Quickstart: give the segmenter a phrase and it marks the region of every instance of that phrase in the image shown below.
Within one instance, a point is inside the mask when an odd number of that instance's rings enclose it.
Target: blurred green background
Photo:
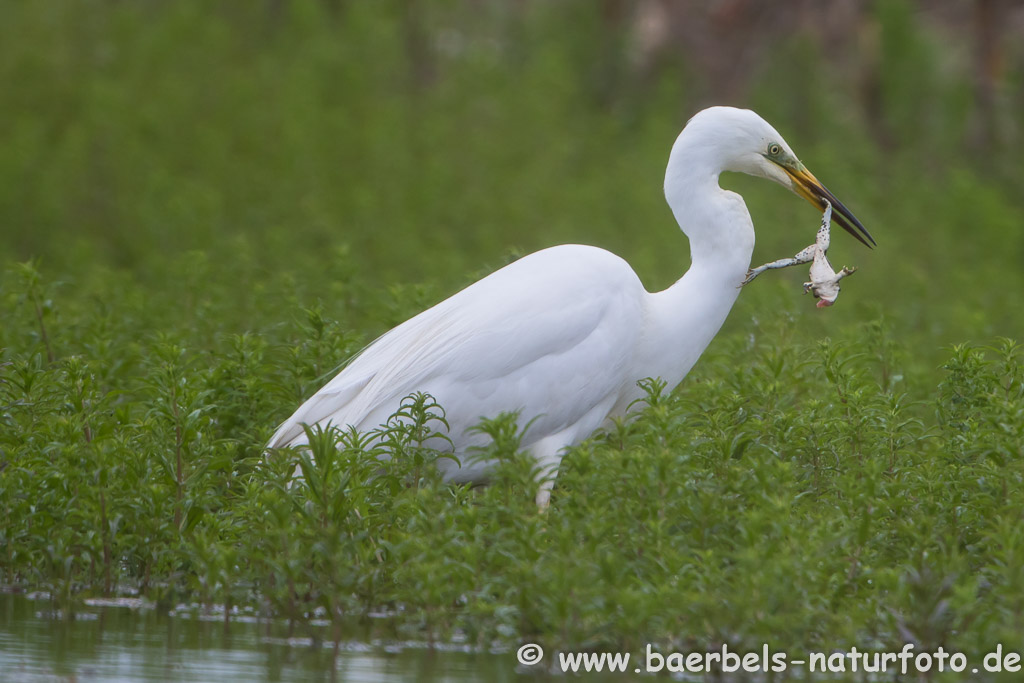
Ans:
[[[558,243],[581,242],[607,247],[629,259],[650,289],[666,287],[688,267],[687,245],[662,198],[662,177],[671,143],[690,115],[709,104],[751,107],[775,125],[811,169],[857,214],[880,242],[871,253],[841,234],[833,243],[832,261],[862,267],[837,307],[821,314],[798,292],[804,273],[771,274],[742,295],[726,330],[748,331],[752,321],[794,316],[810,336],[882,315],[928,356],[953,342],[1020,336],[1024,253],[1024,160],[1020,154],[1024,87],[1022,3],[867,1],[764,3],[744,0],[698,3],[563,0],[558,2],[287,0],[256,2],[84,2],[6,2],[0,10],[0,251],[7,263],[38,258],[44,275],[84,294],[100,269],[164,312],[156,327],[170,331],[199,305],[175,284],[182,278],[238,292],[237,308],[220,311],[222,325],[234,332],[252,328],[257,298],[291,286],[302,305],[317,301],[340,318],[343,282],[358,283],[367,297],[390,288],[398,310],[382,314],[379,296],[352,322],[378,331],[519,254]],[[790,255],[810,241],[818,218],[805,204],[776,186],[745,177],[723,177],[723,183],[745,195],[759,233],[755,263]]]
[[[161,604],[256,605],[294,625],[326,613],[335,629],[351,616],[392,609],[397,637],[444,641],[458,630],[479,647],[528,637],[576,648],[656,642],[688,648],[777,640],[790,646],[951,644],[982,653],[995,642],[1020,642],[1023,609],[1024,385],[1019,345],[1024,325],[1024,157],[1024,3],[1007,0],[714,0],[507,0],[0,1],[0,572],[5,586],[44,591],[66,616],[80,595],[136,590]],[[689,266],[688,246],[663,199],[662,182],[670,147],[689,116],[712,103],[751,107],[775,126],[811,170],[857,215],[879,242],[872,251],[836,230],[831,263],[860,267],[833,308],[819,310],[801,290],[804,268],[766,274],[744,290],[722,332],[672,397],[649,396],[649,411],[568,453],[547,515],[535,514],[531,462],[517,458],[508,420],[494,446],[508,469],[489,488],[448,487],[416,458],[394,459],[385,478],[373,452],[326,442],[295,482],[296,454],[265,458],[269,434],[344,360],[376,335],[523,253],[567,241],[599,245],[626,257],[650,289],[667,287]],[[756,264],[791,255],[811,242],[820,218],[804,201],[763,180],[727,173],[721,182],[745,196],[757,229]]]

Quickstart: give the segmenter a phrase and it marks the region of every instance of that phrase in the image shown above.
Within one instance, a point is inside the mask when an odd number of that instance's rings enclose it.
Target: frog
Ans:
[[[763,272],[770,269],[778,269],[810,262],[810,281],[803,284],[805,294],[811,292],[818,300],[816,306],[820,308],[832,306],[838,297],[840,289],[839,281],[857,271],[856,267],[844,267],[838,272],[834,271],[826,256],[830,245],[830,231],[832,211],[832,204],[826,199],[822,220],[814,243],[805,248],[792,257],[777,260],[748,270],[746,278],[740,286],[745,286]]]

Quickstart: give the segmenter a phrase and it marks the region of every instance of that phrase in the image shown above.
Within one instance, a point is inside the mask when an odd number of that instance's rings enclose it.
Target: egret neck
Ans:
[[[665,185],[666,198],[678,223],[690,242],[691,266],[679,280],[666,290],[651,295],[648,304],[645,340],[637,369],[643,376],[662,377],[672,388],[686,375],[723,324],[740,291],[740,286],[750,266],[755,240],[753,224],[743,199],[736,193],[722,189],[719,185],[720,170],[727,170],[728,160],[716,157],[717,150],[705,140],[695,139],[691,145],[685,130],[673,148],[666,174]],[[665,352],[674,348],[681,349],[681,353]]]

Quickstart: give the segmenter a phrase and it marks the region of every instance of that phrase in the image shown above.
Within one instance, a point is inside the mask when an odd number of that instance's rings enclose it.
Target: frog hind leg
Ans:
[[[770,269],[779,269],[807,263],[813,261],[818,248],[817,243],[805,248],[792,257],[777,260],[749,270],[745,279],[740,286],[746,285],[763,272]]]

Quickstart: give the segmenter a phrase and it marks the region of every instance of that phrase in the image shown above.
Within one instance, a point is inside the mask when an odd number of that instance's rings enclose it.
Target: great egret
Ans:
[[[872,237],[856,218],[810,173],[775,129],[753,111],[713,106],[694,115],[673,144],[664,181],[664,193],[677,221],[690,242],[692,264],[680,280],[664,291],[649,294],[627,262],[610,252],[593,246],[561,245],[533,253],[489,275],[382,335],[283,422],[267,445],[272,448],[304,444],[303,424],[329,424],[366,430],[380,426],[412,392],[429,392],[445,410],[455,456],[463,456],[488,438],[473,429],[482,418],[515,411],[525,432],[522,446],[531,452],[545,474],[537,496],[537,506],[546,507],[561,457],[567,448],[580,442],[612,417],[622,415],[642,393],[637,380],[658,376],[672,389],[683,379],[724,322],[750,266],[755,237],[752,220],[741,196],[718,186],[720,172],[733,171],[764,177],[783,185],[821,209],[831,202],[839,225],[867,246]],[[491,462],[438,461],[446,479],[457,482],[485,481]]]

